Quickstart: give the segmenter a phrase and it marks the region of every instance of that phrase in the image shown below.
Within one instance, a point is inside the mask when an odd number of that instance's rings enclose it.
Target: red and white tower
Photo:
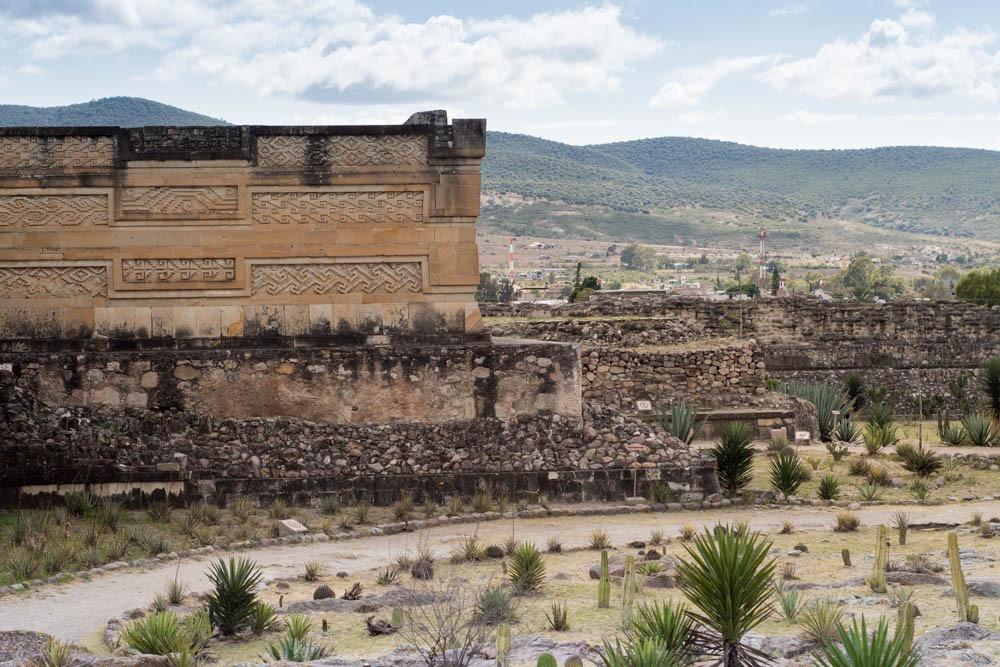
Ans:
[[[515,252],[514,247],[515,239],[512,235],[509,239],[508,256],[508,280],[513,286],[515,275]]]

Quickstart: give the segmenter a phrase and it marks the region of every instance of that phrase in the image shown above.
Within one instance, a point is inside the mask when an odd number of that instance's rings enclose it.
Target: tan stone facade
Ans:
[[[480,164],[486,146],[483,120],[448,120],[443,112],[427,112],[397,126],[158,128],[0,128],[0,339],[141,338],[212,338],[270,335],[297,336],[348,333],[475,333],[483,330],[474,294],[479,278],[475,226],[479,210]]]

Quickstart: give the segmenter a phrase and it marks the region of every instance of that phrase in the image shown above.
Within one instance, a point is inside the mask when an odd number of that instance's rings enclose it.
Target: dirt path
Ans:
[[[83,641],[101,630],[107,620],[133,608],[147,606],[174,576],[178,564],[170,563],[149,570],[117,572],[57,587],[48,586],[22,595],[0,598],[0,630],[35,630],[50,633],[65,641]],[[543,545],[550,536],[558,536],[567,547],[584,546],[594,528],[604,529],[616,545],[647,537],[651,529],[660,528],[668,538],[676,535],[680,525],[708,526],[720,520],[731,521],[746,520],[752,528],[773,532],[788,518],[801,530],[829,529],[838,508],[804,508],[773,510],[740,509],[693,512],[517,520],[516,537]],[[459,538],[476,530],[475,525],[441,526],[418,533],[366,538],[347,542],[333,542],[253,550],[239,553],[259,562],[268,578],[298,575],[307,559],[322,561],[327,572],[353,572],[389,565],[402,550],[415,548],[422,540],[440,556],[447,556]],[[1000,500],[923,508],[906,506],[912,522],[965,522],[978,510],[985,517],[1000,515]],[[194,593],[210,588],[205,572],[210,557],[181,561],[178,578]],[[484,523],[477,530],[484,543],[500,543],[512,533],[511,521]],[[858,511],[865,525],[888,523],[897,506],[879,506]]]

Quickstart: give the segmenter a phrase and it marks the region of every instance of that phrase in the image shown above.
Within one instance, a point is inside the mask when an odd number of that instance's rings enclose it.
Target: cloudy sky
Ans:
[[[116,95],[142,96],[239,123],[399,123],[415,109],[447,108],[453,117],[486,117],[491,128],[580,143],[669,135],[699,136],[781,147],[854,147],[896,144],[951,145],[1000,149],[1000,0],[617,0],[603,4],[564,0],[509,0],[501,2],[382,0],[0,0],[0,103],[51,106]]]

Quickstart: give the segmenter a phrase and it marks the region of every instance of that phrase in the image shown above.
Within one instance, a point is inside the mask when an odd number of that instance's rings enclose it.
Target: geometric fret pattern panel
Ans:
[[[234,282],[236,275],[234,258],[226,259],[122,259],[122,281],[129,284],[190,283]]]
[[[127,187],[122,189],[120,197],[121,219],[199,220],[204,219],[231,218],[238,215],[238,188],[229,186],[173,187],[156,186],[152,187]]]
[[[309,224],[378,223],[412,224],[423,222],[424,193],[420,191],[392,192],[256,192],[252,194],[251,211],[253,222],[261,224]]]
[[[252,268],[252,295],[279,295],[373,293],[421,293],[423,286],[421,262],[364,262],[360,263],[317,264],[255,264]]]
[[[26,137],[9,136],[0,138],[0,169],[55,169],[101,167],[110,167],[114,165],[115,141],[110,137],[80,137],[76,136],[56,137]]]
[[[265,167],[351,167],[374,165],[426,166],[427,162],[427,137],[420,135],[388,135],[384,136],[364,135],[339,135],[335,136],[279,136],[259,137],[257,147],[259,165]]]
[[[32,297],[102,297],[107,295],[108,276],[106,267],[100,266],[33,266],[29,267],[0,267],[0,299],[22,299]]]
[[[108,194],[72,194],[58,195],[54,194],[14,195],[0,195],[0,227],[21,226],[25,227],[42,226],[73,226],[108,225],[110,216]]]

